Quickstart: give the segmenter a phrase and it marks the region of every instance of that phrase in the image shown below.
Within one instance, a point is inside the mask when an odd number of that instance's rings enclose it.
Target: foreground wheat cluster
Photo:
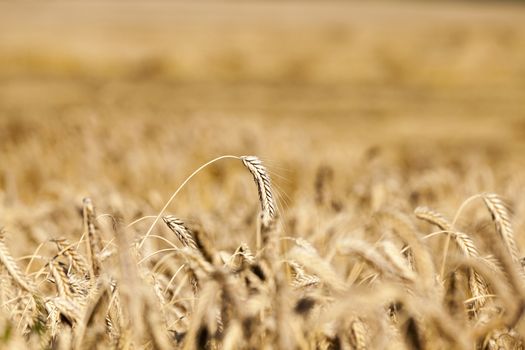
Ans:
[[[305,211],[322,213],[328,224],[317,224],[312,213],[292,213],[289,224],[300,234],[291,235],[284,231],[282,222],[288,213],[279,210],[268,172],[257,156],[236,157],[254,178],[261,209],[256,217],[256,232],[245,233],[246,242],[233,242],[238,248],[228,252],[217,247],[206,230],[197,222],[187,222],[176,216],[162,213],[125,223],[118,212],[96,216],[93,202],[84,198],[81,211],[83,234],[74,241],[59,237],[41,243],[30,257],[14,258],[4,238],[9,230],[3,231],[0,243],[2,315],[0,341],[5,348],[72,349],[110,348],[127,349],[275,349],[523,349],[520,330],[525,298],[525,274],[519,249],[514,236],[509,208],[499,196],[491,193],[478,194],[466,200],[450,219],[430,208],[418,207],[412,212],[384,204],[385,189],[371,186],[352,207],[331,190],[332,170],[321,166],[315,178],[315,208],[305,207]],[[370,215],[361,227],[349,227],[344,235],[334,228],[346,224],[344,211],[366,207]],[[460,218],[469,207],[477,208],[476,219],[487,220],[479,236],[459,224]],[[164,223],[175,235],[163,236],[151,230],[157,222]],[[55,244],[54,256],[40,256],[43,244]],[[444,244],[437,249],[429,243],[441,237]],[[151,244],[153,240],[165,244],[162,248]],[[256,244],[246,243],[254,235]],[[215,234],[229,235],[226,230]]]

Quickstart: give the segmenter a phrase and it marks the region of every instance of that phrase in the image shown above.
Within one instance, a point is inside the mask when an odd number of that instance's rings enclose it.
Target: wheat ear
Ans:
[[[188,227],[186,227],[183,221],[179,219],[172,215],[163,216],[163,220],[171,231],[175,234],[181,243],[186,247],[190,247],[193,249],[198,250],[198,246],[193,238],[192,234]]]
[[[13,279],[21,288],[30,293],[33,294],[36,292],[36,287],[33,282],[26,277],[22,272],[10,254],[8,249],[4,242],[0,239],[0,261],[6,268],[9,274]]]
[[[418,207],[413,211],[417,218],[432,224],[445,231],[453,231],[452,225],[449,222],[443,215],[429,208],[425,207]]]
[[[274,219],[276,212],[276,208],[272,192],[271,181],[266,169],[259,158],[255,156],[241,156],[240,158],[245,166],[251,173],[257,186],[261,206],[263,223],[268,223]]]
[[[361,319],[357,318],[350,324],[350,337],[351,343],[354,349],[359,350],[364,350],[368,349],[368,331],[366,325]]]
[[[66,257],[71,261],[72,268],[81,274],[81,275],[86,276],[89,272],[89,266],[82,255],[81,256],[76,248],[76,244],[71,244],[68,240],[64,238],[56,239],[53,240],[59,250],[58,257],[62,254]]]
[[[99,275],[100,269],[100,262],[98,258],[98,254],[101,248],[101,244],[94,224],[95,218],[95,213],[94,208],[92,202],[90,198],[83,198],[83,214],[84,232],[87,236],[87,243],[88,257],[91,263],[90,272],[90,277],[94,277]]]
[[[519,257],[519,250],[515,240],[510,218],[509,212],[506,205],[497,194],[489,193],[485,193],[483,197],[484,202],[491,214],[496,227],[496,230],[503,240],[511,255],[513,261],[520,264]]]

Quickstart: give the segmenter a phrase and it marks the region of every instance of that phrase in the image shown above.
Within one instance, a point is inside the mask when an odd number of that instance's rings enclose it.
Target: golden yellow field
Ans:
[[[525,272],[522,266],[525,244],[525,6],[519,3],[259,1],[153,2],[58,2],[0,3],[0,268],[0,348],[13,349],[196,349],[522,349],[524,332]],[[199,166],[224,155],[191,178],[170,202],[171,196]]]

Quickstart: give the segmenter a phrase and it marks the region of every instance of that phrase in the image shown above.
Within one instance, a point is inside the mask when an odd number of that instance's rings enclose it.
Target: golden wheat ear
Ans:
[[[98,234],[97,230],[95,226],[95,216],[96,218],[94,207],[91,198],[83,198],[83,217],[84,233],[87,237],[86,247],[87,247],[89,261],[91,263],[89,272],[91,278],[96,277],[100,274],[101,264],[99,260],[98,255],[102,248],[100,238]]]
[[[4,242],[0,240],[0,264],[4,266],[8,273],[20,288],[34,295],[37,291],[37,288],[34,282],[23,273],[15,261],[10,252],[8,248]]]
[[[179,219],[172,215],[166,215],[168,216],[163,216],[163,220],[171,231],[175,234],[181,243],[186,247],[190,247],[198,251],[198,247],[195,241],[189,228],[185,225],[183,221]]]
[[[493,219],[497,232],[501,237],[510,254],[513,261],[521,266],[519,249],[515,240],[510,217],[510,211],[507,205],[497,194],[491,193],[485,193],[483,196],[483,200]]]
[[[261,205],[263,223],[269,223],[276,217],[276,206],[274,200],[270,178],[266,169],[259,158],[255,156],[240,156],[241,159],[244,165],[251,173],[257,186],[259,198]]]

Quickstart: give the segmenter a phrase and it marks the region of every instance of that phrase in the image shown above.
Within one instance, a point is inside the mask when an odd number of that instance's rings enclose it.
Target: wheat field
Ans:
[[[0,3],[0,349],[523,349],[525,298],[525,8],[519,3],[254,1],[164,2],[57,2]]]

